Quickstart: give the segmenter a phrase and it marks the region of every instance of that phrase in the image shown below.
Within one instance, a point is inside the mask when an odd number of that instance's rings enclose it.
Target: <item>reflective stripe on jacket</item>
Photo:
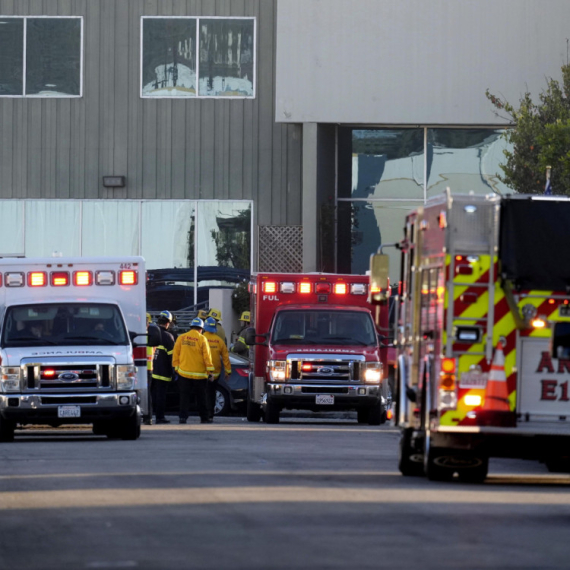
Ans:
[[[164,381],[171,381],[173,372],[172,365],[172,357],[174,346],[174,337],[164,327],[159,325],[161,337],[161,344],[156,347],[155,351],[152,375],[152,378]]]
[[[147,356],[147,370],[151,372],[152,372],[153,368],[153,361],[155,349],[154,347],[148,347],[148,345],[146,350]]]
[[[222,360],[223,362],[225,371],[228,376],[231,374],[231,365],[227,348],[222,339],[215,333],[204,331],[203,336],[208,340],[210,348],[212,361],[215,370],[214,377],[217,378],[220,376],[222,368]]]
[[[177,338],[174,348],[172,363],[179,375],[185,378],[196,379],[205,379],[209,375],[214,373],[214,367],[212,361],[210,347],[208,342],[205,337],[196,330],[191,330]]]

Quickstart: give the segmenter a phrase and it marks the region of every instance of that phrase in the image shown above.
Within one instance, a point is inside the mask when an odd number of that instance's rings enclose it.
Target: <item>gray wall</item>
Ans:
[[[301,218],[301,126],[274,124],[275,36],[276,0],[0,0],[0,15],[84,15],[84,97],[79,99],[0,99],[0,198],[129,198],[254,199],[256,220],[260,224],[300,224]],[[257,83],[255,100],[144,100],[140,98],[140,18],[144,15],[177,15],[254,16],[257,22]],[[127,175],[126,189],[110,190],[102,186],[102,175]]]
[[[505,124],[494,116],[492,106],[485,96],[486,88],[516,103],[527,88],[536,95],[545,85],[545,76],[560,78],[560,66],[567,61],[567,40],[569,36],[570,2],[565,0],[278,0],[277,39],[276,120],[282,122],[314,122],[375,124],[432,124],[480,125]]]

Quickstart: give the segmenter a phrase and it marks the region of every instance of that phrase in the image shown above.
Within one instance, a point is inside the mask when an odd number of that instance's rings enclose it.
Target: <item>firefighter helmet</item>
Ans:
[[[209,317],[212,317],[218,321],[220,321],[222,317],[221,311],[217,309],[211,308],[208,314]]]
[[[209,331],[207,332],[215,333],[217,329],[216,328],[216,321],[213,317],[209,317],[205,320],[204,325],[204,330]]]
[[[202,319],[206,319],[209,315],[208,316],[208,312],[209,311],[201,309],[203,310],[199,310],[197,316]]]
[[[146,313],[146,317],[147,323],[148,324],[152,322],[152,318],[150,314],[151,313]]]
[[[160,313],[159,317],[161,317],[165,319],[169,322],[172,322],[173,318],[173,317],[170,311],[165,310]]]
[[[204,328],[204,323],[202,319],[198,317],[196,317],[191,321],[190,326],[193,327]]]
[[[239,320],[242,321],[250,323],[250,311],[244,311],[244,313],[243,311]]]

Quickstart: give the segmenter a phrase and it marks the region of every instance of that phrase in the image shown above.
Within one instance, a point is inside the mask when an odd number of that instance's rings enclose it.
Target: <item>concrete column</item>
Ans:
[[[303,247],[303,272],[317,272],[318,255],[318,226],[318,182],[317,178],[318,166],[317,162],[318,140],[318,129],[316,123],[303,123],[302,166],[302,189],[303,194],[302,205]]]

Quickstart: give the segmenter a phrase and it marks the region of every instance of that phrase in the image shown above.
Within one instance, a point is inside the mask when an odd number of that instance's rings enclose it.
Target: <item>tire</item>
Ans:
[[[214,413],[215,416],[224,416],[229,414],[231,408],[229,395],[225,389],[218,387],[215,392]]]
[[[280,415],[280,407],[272,402],[267,402],[265,410],[265,423],[270,424],[275,424],[279,423]]]
[[[430,481],[450,481],[457,469],[454,465],[454,467],[446,466],[444,458],[446,457],[446,449],[430,448],[428,452],[427,458],[425,461],[425,474]]]
[[[107,435],[108,431],[108,427],[105,423],[101,422],[94,422],[92,430],[94,435],[101,436]]]
[[[556,457],[550,458],[544,462],[549,472],[558,473],[570,473],[570,457],[564,456]]]
[[[121,439],[127,441],[132,441],[138,439],[141,433],[141,418],[140,414],[136,413],[131,416],[131,417],[117,421],[109,427],[111,428],[107,430],[107,436],[112,439],[113,438]]]
[[[360,424],[367,424],[369,420],[370,412],[369,414],[370,410],[369,408],[361,408],[357,409],[357,422]]]
[[[15,423],[5,419],[0,416],[0,442],[13,442],[14,438]]]
[[[249,422],[260,422],[262,414],[260,405],[252,401],[248,397],[247,402],[246,417]]]
[[[379,402],[368,409],[368,424],[372,426],[377,426],[385,423],[387,415],[384,406],[382,406],[381,402]]]
[[[466,459],[471,458],[471,459],[480,461],[480,465],[475,465],[471,467],[465,467],[457,470],[460,481],[468,483],[484,483],[488,473],[489,461],[488,457],[466,456]]]
[[[413,448],[411,442],[413,431],[412,429],[406,429],[402,431],[400,438],[399,457],[398,468],[403,476],[423,476],[424,474],[423,455]]]

